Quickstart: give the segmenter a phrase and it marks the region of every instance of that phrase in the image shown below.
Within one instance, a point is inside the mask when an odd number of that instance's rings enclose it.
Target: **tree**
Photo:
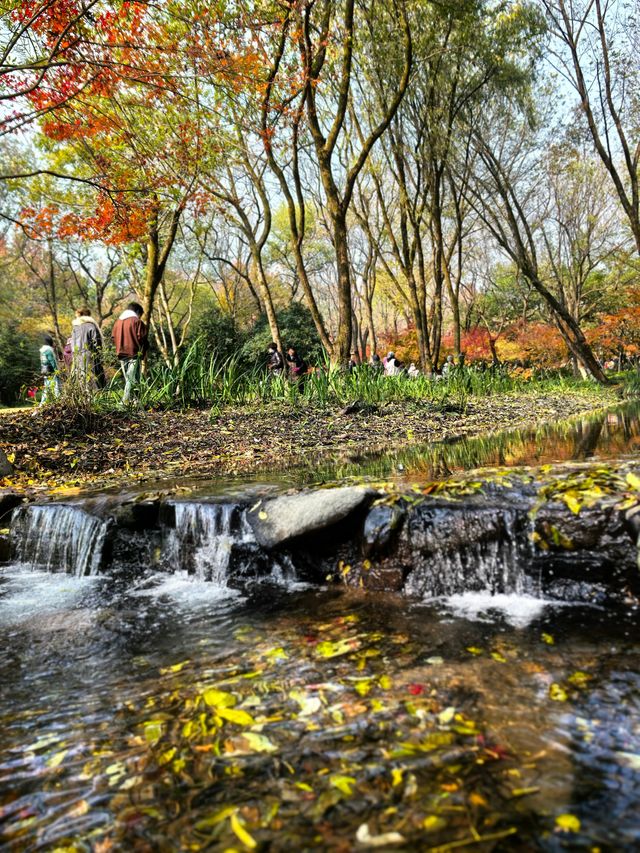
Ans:
[[[287,7],[280,37],[276,44],[270,70],[266,81],[262,112],[262,132],[264,144],[272,166],[274,140],[284,108],[295,116],[296,128],[304,113],[325,198],[336,262],[338,315],[338,330],[329,350],[333,363],[346,365],[351,351],[352,325],[352,283],[348,249],[347,218],[357,178],[364,167],[375,144],[385,133],[403,98],[408,85],[412,63],[412,38],[403,0],[392,0],[388,7],[356,7],[355,0],[321,0],[321,2]],[[367,128],[356,156],[346,168],[337,155],[341,136],[348,133],[349,105],[364,96],[355,81],[364,79],[382,59],[383,51],[396,55],[395,67],[387,63],[388,73],[385,102],[367,103]],[[298,54],[297,108],[291,108],[292,98],[283,91],[290,90],[288,60],[294,51]],[[295,233],[299,234],[299,227],[292,221]],[[400,55],[395,53],[395,44],[400,46]]]
[[[640,191],[638,170],[640,159],[640,142],[638,135],[640,112],[637,95],[640,84],[640,67],[638,63],[638,12],[632,5],[604,0],[543,0],[552,32],[558,46],[554,52],[557,67],[562,75],[574,88],[594,146],[609,175],[630,226],[638,253],[640,253]]]
[[[572,354],[588,373],[602,383],[608,381],[592,351],[581,327],[562,302],[549,288],[539,261],[540,224],[546,219],[546,198],[539,192],[542,170],[533,153],[520,119],[514,119],[512,114],[510,118],[503,115],[501,119],[501,132],[494,137],[493,143],[477,132],[473,138],[478,157],[478,168],[469,184],[468,199],[503,252],[511,259],[525,279],[543,300]]]

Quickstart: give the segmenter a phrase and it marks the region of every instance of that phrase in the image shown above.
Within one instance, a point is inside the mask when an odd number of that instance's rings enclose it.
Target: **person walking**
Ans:
[[[102,335],[98,324],[92,316],[89,308],[84,307],[75,311],[76,315],[72,323],[71,347],[72,355],[72,375],[87,388],[94,384],[103,389],[106,383],[101,354],[103,342]]]
[[[44,386],[42,397],[40,402],[40,406],[52,402],[59,397],[61,392],[57,357],[54,348],[54,342],[52,336],[46,334],[43,338],[44,342],[39,351],[40,358],[41,372],[43,376]]]
[[[454,359],[452,355],[448,355],[444,364],[442,368],[442,374],[443,378],[447,378],[451,377],[455,368],[455,364]]]
[[[268,347],[267,353],[268,357],[267,368],[271,376],[279,376],[283,373],[284,367],[284,359],[275,342],[271,342]]]
[[[137,389],[140,379],[141,363],[148,349],[148,334],[146,325],[142,322],[143,308],[138,302],[130,302],[113,326],[112,334],[119,363],[125,381],[125,385],[122,402],[126,405],[131,401],[132,393]]]

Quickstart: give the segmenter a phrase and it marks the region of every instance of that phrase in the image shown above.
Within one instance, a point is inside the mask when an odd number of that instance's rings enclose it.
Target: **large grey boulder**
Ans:
[[[360,487],[342,487],[325,489],[282,496],[261,503],[247,512],[247,516],[259,544],[266,548],[272,548],[294,539],[329,528],[377,496],[376,492],[371,489]]]

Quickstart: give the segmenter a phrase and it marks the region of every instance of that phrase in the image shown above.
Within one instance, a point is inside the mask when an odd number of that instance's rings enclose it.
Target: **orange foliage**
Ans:
[[[588,335],[589,342],[594,346],[601,348],[605,353],[616,355],[622,350],[629,355],[637,355],[640,351],[640,289],[634,289],[628,295],[630,304],[621,308],[616,312],[602,316],[597,327],[589,330]]]

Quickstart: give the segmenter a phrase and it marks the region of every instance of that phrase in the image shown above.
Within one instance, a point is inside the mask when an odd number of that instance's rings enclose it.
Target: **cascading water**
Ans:
[[[253,545],[255,541],[252,531],[245,518],[243,509],[234,504],[197,502],[177,502],[173,505],[175,512],[175,528],[165,528],[163,535],[163,549],[166,563],[171,570],[184,570],[202,580],[211,581],[220,585],[226,584],[230,562],[234,549]]]
[[[33,568],[53,572],[65,572],[78,577],[97,574],[102,561],[108,522],[75,506],[50,504],[42,506],[34,505],[19,508],[13,511],[11,526],[12,554],[15,561]]]
[[[405,536],[412,556],[412,567],[404,588],[407,593],[427,597],[447,596],[468,591],[481,591],[493,594],[532,592],[533,581],[526,571],[526,559],[530,552],[530,541],[521,513],[502,508],[438,508],[420,511],[410,522]]]

